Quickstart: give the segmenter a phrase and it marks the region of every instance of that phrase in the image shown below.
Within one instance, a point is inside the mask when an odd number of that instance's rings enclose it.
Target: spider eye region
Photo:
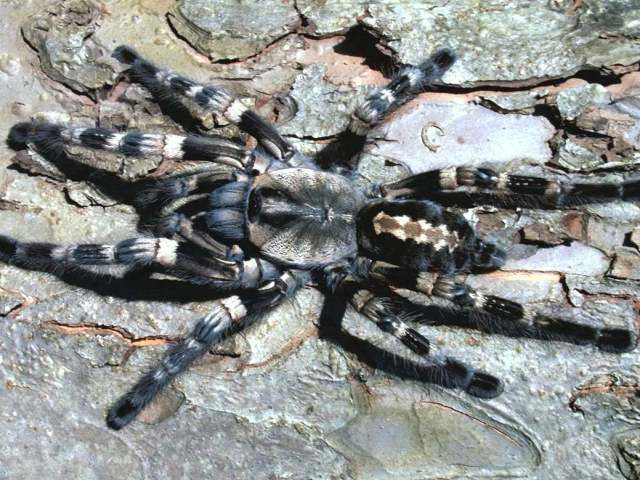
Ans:
[[[256,177],[249,193],[247,216],[248,241],[260,250],[261,255],[273,262],[290,266],[294,265],[306,268],[329,263],[354,256],[357,251],[355,217],[365,200],[363,194],[354,188],[347,179],[338,175],[302,168],[293,168],[273,171]]]

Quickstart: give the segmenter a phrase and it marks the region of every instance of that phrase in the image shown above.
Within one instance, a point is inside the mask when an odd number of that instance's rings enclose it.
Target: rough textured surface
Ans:
[[[640,13],[634,0],[619,0],[607,2],[537,1],[532,2],[500,0],[488,2],[467,1],[442,3],[434,1],[405,3],[400,0],[389,2],[376,2],[369,7],[369,14],[362,21],[373,28],[379,29],[388,40],[387,45],[394,50],[402,61],[415,62],[423,58],[423,45],[448,46],[460,52],[463,60],[445,76],[445,81],[459,83],[509,81],[537,79],[567,76],[581,69],[619,64],[627,65],[635,62],[640,52],[640,28],[639,23]],[[482,63],[476,60],[481,55]]]
[[[318,338],[316,322],[322,298],[310,288],[246,332],[227,341],[172,386],[129,428],[115,434],[103,425],[106,407],[209,307],[207,300],[188,291],[141,280],[87,286],[89,278],[64,278],[0,265],[0,448],[0,478],[444,479],[481,478],[573,479],[586,475],[599,479],[638,479],[640,453],[638,404],[640,351],[615,356],[587,347],[500,337],[449,328],[420,327],[438,353],[451,355],[505,379],[505,394],[489,401],[373,372],[341,349]],[[313,1],[214,2],[198,0],[68,0],[64,1],[6,0],[0,7],[0,133],[29,118],[165,131],[178,129],[139,88],[127,85],[108,53],[119,43],[130,43],[151,59],[202,81],[212,81],[250,98],[258,111],[279,123],[280,129],[305,151],[314,152],[347,124],[352,107],[400,61],[418,61],[440,44],[454,47],[462,58],[443,80],[448,86],[410,102],[374,131],[360,164],[361,177],[375,181],[445,166],[495,164],[501,169],[539,173],[546,169],[564,178],[593,173],[615,180],[632,173],[639,160],[640,18],[634,0],[402,2]],[[470,286],[579,321],[616,326],[636,324],[640,282],[640,207],[627,201],[560,211],[504,210],[480,207],[465,213],[480,232],[500,242],[510,253],[505,271],[469,277]],[[17,155],[2,144],[0,148],[0,232],[31,240],[72,241],[112,241],[133,235],[138,218],[113,190],[103,191],[100,175],[87,181],[26,152]],[[344,321],[349,332],[401,353],[402,348],[352,311]],[[159,174],[156,163],[124,163],[114,157],[106,168],[124,180]],[[235,129],[198,115],[192,129],[238,135]]]
[[[545,118],[515,114],[499,114],[478,105],[426,103],[399,112],[395,121],[384,124],[373,131],[371,137],[380,139],[370,153],[399,161],[415,173],[429,169],[438,169],[453,165],[479,165],[493,164],[501,168],[513,161],[526,159],[536,163],[544,163],[552,157],[548,142],[555,130]],[[422,126],[420,130],[416,132],[416,126]]]
[[[246,58],[254,55],[277,39],[286,35],[299,19],[298,15],[290,2],[272,2],[267,6],[259,2],[239,2],[232,0],[216,1],[215,3],[196,0],[180,0],[169,16],[169,21],[178,34],[188,40],[200,52],[207,55],[213,60]]]

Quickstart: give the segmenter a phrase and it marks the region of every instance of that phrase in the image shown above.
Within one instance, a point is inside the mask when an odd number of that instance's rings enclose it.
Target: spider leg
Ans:
[[[162,70],[140,56],[136,51],[126,46],[121,46],[115,49],[113,56],[119,61],[130,66],[128,71],[130,79],[144,86],[155,98],[158,103],[170,102],[179,102],[180,98],[196,103],[199,107],[221,116],[255,138],[263,148],[277,159],[287,161],[294,158],[296,151],[291,144],[284,139],[270,123],[249,109],[237,98],[219,87],[201,85],[187,78],[180,76],[169,70]]]
[[[275,265],[264,259],[258,258],[246,258],[238,254],[232,259],[221,258],[211,254],[214,247],[207,245],[203,248],[191,243],[179,243],[178,251],[175,263],[167,270],[171,275],[185,279],[194,284],[206,285],[223,290],[242,288],[257,288],[278,277],[281,272]],[[231,256],[235,253],[229,248],[227,255]]]
[[[52,271],[95,266],[122,265],[137,267],[155,265],[173,276],[186,279],[194,283],[222,289],[245,288],[255,288],[277,277],[279,270],[271,263],[262,259],[251,259],[236,258],[232,260],[219,257],[213,254],[217,245],[205,245],[204,248],[190,242],[181,242],[167,238],[155,238],[141,237],[124,240],[115,244],[88,244],[60,245],[51,243],[27,242],[20,242],[10,237],[0,235],[0,258],[7,263]]]
[[[448,388],[459,388],[474,396],[481,398],[493,398],[503,391],[503,384],[498,378],[473,368],[453,358],[427,356],[428,340],[416,332],[409,337],[401,333],[402,327],[393,334],[415,353],[422,357],[422,361],[416,361],[393,353],[371,344],[363,339],[354,336],[340,327],[347,301],[340,296],[326,297],[320,320],[320,336],[340,345],[344,349],[357,355],[359,359],[372,367],[401,378],[436,384]],[[392,313],[388,304],[394,300],[389,296],[375,297],[368,291],[356,286],[357,293],[351,303],[387,332],[389,324],[398,323],[399,317],[405,317],[403,313]],[[345,287],[348,291],[347,283],[342,283],[341,294],[345,294]]]
[[[362,313],[371,320],[382,330],[394,336],[416,354],[425,356],[429,354],[430,346],[428,339],[412,328],[407,325],[403,320],[401,315],[392,313],[387,307],[383,298],[377,297],[372,291],[365,289],[360,289],[350,298],[350,303],[358,312]]]
[[[386,198],[428,198],[446,204],[453,204],[461,206],[472,206],[482,202],[502,206],[511,207],[518,206],[540,208],[554,208],[621,199],[637,198],[640,194],[640,179],[630,180],[619,183],[586,183],[578,182],[574,183],[562,182],[556,179],[500,173],[490,168],[451,167],[444,169],[428,171],[380,186],[381,192]]]
[[[619,328],[599,328],[544,315],[540,315],[526,309],[523,305],[500,297],[479,293],[462,282],[458,282],[450,277],[439,277],[430,294],[449,300],[462,309],[470,313],[464,320],[464,325],[490,332],[501,333],[506,335],[560,341],[582,345],[594,345],[601,350],[618,353],[632,350],[635,346],[636,340],[634,332]],[[493,319],[481,314],[489,314]]]
[[[84,244],[62,245],[52,243],[30,242],[21,242],[8,236],[0,235],[0,255],[3,260],[11,264],[40,267],[48,269],[89,266],[125,265],[136,266],[150,265],[154,263],[164,266],[172,266],[176,263],[178,242],[165,238],[148,238],[142,237],[127,239],[114,244]]]
[[[135,193],[134,203],[137,207],[145,210],[169,207],[172,212],[177,209],[170,207],[174,202],[201,192],[212,192],[218,185],[237,180],[237,174],[213,164],[205,164],[208,168],[180,174],[164,179],[148,182]]]
[[[403,312],[411,318],[422,318],[421,322],[433,325],[454,325],[514,337],[525,337],[566,342],[581,345],[595,345],[601,350],[613,352],[624,352],[635,348],[636,334],[629,330],[617,328],[600,328],[534,313],[516,302],[496,296],[483,294],[474,290],[463,282],[455,280],[454,276],[408,270],[381,262],[373,262],[368,266],[370,278],[384,284],[388,284],[448,300],[458,308],[444,315],[423,314],[425,307],[412,303],[400,296],[396,296],[392,309],[398,313]]]
[[[32,144],[39,153],[56,158],[69,153],[74,159],[84,149],[107,151],[131,157],[158,157],[162,159],[207,161],[248,172],[254,169],[266,168],[266,165],[258,165],[254,156],[249,150],[231,140],[218,136],[206,136],[144,133],[136,131],[121,132],[116,130],[70,126],[39,122],[22,122],[11,127],[7,143],[14,149],[23,149]],[[74,148],[74,153],[69,151]]]
[[[337,163],[348,165],[354,163],[354,157],[360,153],[364,147],[367,135],[370,130],[383,120],[386,115],[413,98],[435,80],[440,78],[456,60],[455,54],[450,49],[441,49],[419,65],[403,67],[394,75],[392,79],[385,87],[375,90],[369,94],[363,104],[358,107],[352,115],[348,128],[338,136],[337,140],[323,149],[316,157],[316,161],[324,167]]]
[[[106,422],[110,428],[118,430],[130,423],[156,396],[164,388],[178,375],[188,369],[191,364],[210,350],[212,346],[254,319],[255,315],[280,304],[284,299],[293,295],[302,284],[302,279],[288,271],[267,286],[257,290],[245,291],[218,301],[209,314],[199,320],[190,334],[178,343],[170,347],[159,364],[147,373],[122,397],[113,404],[108,412]]]
[[[152,226],[154,232],[160,236],[164,236],[188,242],[213,255],[220,258],[237,260],[243,258],[242,252],[238,248],[231,247],[218,241],[211,235],[207,232],[206,225],[200,225],[201,216],[195,219],[190,219],[180,213],[175,213],[171,215],[163,217]]]

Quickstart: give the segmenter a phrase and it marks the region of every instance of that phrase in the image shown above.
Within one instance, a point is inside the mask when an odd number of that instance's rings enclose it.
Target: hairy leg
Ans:
[[[294,294],[301,285],[301,280],[290,273],[285,273],[271,285],[261,289],[239,293],[218,301],[210,313],[198,321],[190,334],[181,341],[168,349],[160,363],[143,376],[134,386],[109,409],[107,416],[107,424],[110,428],[118,430],[130,423],[157,395],[165,387],[176,377],[190,367],[192,363],[210,350],[212,346],[253,319],[258,314],[279,304],[286,298]]]
[[[219,186],[237,179],[237,175],[225,168],[221,168],[217,165],[207,164],[210,168],[186,172],[164,179],[153,181],[148,181],[135,192],[133,203],[142,210],[150,210],[163,209],[167,207],[173,212],[177,209],[170,206],[175,202],[195,194],[212,191]]]
[[[500,173],[488,168],[451,167],[444,169],[424,172],[398,181],[382,185],[381,192],[386,198],[427,198],[447,204],[455,204],[465,206],[471,206],[482,202],[510,207],[517,206],[547,208],[553,208],[620,199],[637,198],[640,194],[640,179],[630,180],[619,183],[603,183],[562,182],[557,179]]]
[[[358,311],[374,322],[380,329],[392,335],[402,342],[408,348],[418,355],[428,355],[430,350],[430,345],[428,339],[406,324],[401,316],[390,311],[385,304],[386,299],[383,297],[377,297],[375,293],[366,289],[360,289],[352,296],[350,301],[352,306]]]
[[[602,350],[621,353],[633,349],[636,343],[636,335],[632,331],[619,328],[601,328],[536,313],[515,302],[502,298],[477,292],[468,286],[451,278],[442,277],[435,283],[431,294],[449,300],[469,314],[462,318],[461,326],[476,328],[485,331],[505,334],[515,336],[567,342],[582,345],[593,345]]]
[[[28,242],[20,242],[10,237],[0,235],[0,259],[8,263],[53,272],[90,266],[105,266],[114,265],[139,266],[157,265],[164,271],[176,277],[186,279],[194,283],[222,289],[245,288],[255,288],[277,277],[279,270],[268,261],[260,259],[245,259],[241,258],[232,260],[215,256],[211,249],[189,242],[180,242],[174,239],[141,237],[124,240],[115,244],[85,244],[61,245],[50,243]]]
[[[371,262],[367,267],[369,278],[380,283],[413,290],[429,296],[448,300],[457,308],[446,315],[433,315],[428,308],[414,304],[395,294],[392,311],[431,325],[453,325],[516,337],[524,337],[567,342],[581,345],[586,344],[594,345],[602,350],[614,352],[623,352],[634,348],[636,343],[636,335],[633,331],[616,328],[599,328],[538,314],[511,300],[475,291],[467,285],[451,276],[442,276],[428,272],[411,271],[381,262]]]
[[[136,266],[149,265],[154,263],[167,267],[175,265],[177,257],[178,242],[167,238],[149,238],[141,237],[124,240],[115,244],[84,244],[62,245],[52,243],[36,242],[21,242],[8,236],[0,235],[0,259],[11,264],[41,267],[43,270],[87,266],[125,265]]]
[[[362,151],[369,131],[384,119],[386,115],[413,98],[422,91],[430,84],[441,77],[455,61],[455,54],[450,49],[441,49],[422,63],[415,66],[406,66],[400,69],[393,77],[389,84],[370,93],[362,104],[353,113],[347,130],[341,133],[336,141],[329,145],[316,156],[316,160],[322,167],[327,167],[333,164],[340,164],[354,166],[354,157]]]
[[[45,156],[51,155],[57,157],[67,153],[75,157],[69,150],[70,148],[102,150],[132,157],[154,156],[164,159],[208,161],[248,172],[256,168],[267,168],[262,165],[256,165],[255,158],[252,153],[240,145],[226,138],[217,136],[179,135],[171,134],[156,134],[133,131],[124,132],[102,128],[93,128],[70,126],[39,122],[25,122],[12,126],[7,142],[12,148],[23,149],[32,144],[37,151]]]
[[[152,93],[158,103],[173,102],[178,102],[182,99],[193,102],[203,109],[222,116],[228,121],[236,125],[242,130],[253,136],[265,150],[278,159],[286,161],[294,158],[296,152],[292,145],[279,134],[274,126],[246,107],[238,98],[221,88],[208,85],[202,85],[168,70],[162,70],[142,57],[130,47],[120,46],[114,52],[113,56],[121,62],[130,65],[129,74],[132,81],[139,83]]]
[[[326,298],[320,320],[320,336],[340,346],[346,351],[354,354],[362,361],[370,366],[400,378],[435,384],[448,388],[456,388],[461,389],[474,396],[481,398],[492,398],[500,394],[503,389],[503,384],[498,378],[478,370],[450,357],[434,356],[429,356],[419,353],[422,357],[421,361],[416,361],[383,349],[349,333],[340,327],[347,301],[340,296],[332,296]],[[385,304],[392,300],[388,297],[383,299]],[[388,314],[396,317],[406,314]],[[414,352],[422,347],[416,346]]]

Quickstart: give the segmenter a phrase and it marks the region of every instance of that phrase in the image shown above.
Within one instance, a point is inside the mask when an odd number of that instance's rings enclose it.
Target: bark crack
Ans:
[[[176,340],[168,336],[160,335],[138,337],[136,338],[132,333],[121,327],[96,324],[91,323],[73,324],[67,324],[53,320],[50,320],[43,323],[46,328],[67,335],[103,336],[108,335],[113,336],[129,345],[129,347],[142,347],[168,345],[174,343]]]

